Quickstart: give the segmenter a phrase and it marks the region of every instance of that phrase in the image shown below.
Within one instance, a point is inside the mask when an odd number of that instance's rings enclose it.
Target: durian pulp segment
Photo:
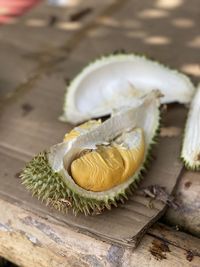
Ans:
[[[195,94],[195,95],[191,104],[190,109],[187,120],[185,130],[183,143],[181,155],[185,165],[188,169],[196,170],[200,170],[200,83]]]
[[[122,183],[132,176],[138,168],[142,162],[144,158],[145,147],[144,142],[144,137],[143,132],[141,128],[137,128],[121,136],[109,146],[100,146],[95,150],[91,152],[87,153],[73,161],[71,165],[71,170],[72,176],[76,183],[81,187],[87,190],[97,192],[101,192],[112,188]],[[116,144],[119,140],[121,144]]]

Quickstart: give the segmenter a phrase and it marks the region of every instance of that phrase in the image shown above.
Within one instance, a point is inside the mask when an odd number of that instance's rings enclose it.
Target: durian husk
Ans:
[[[75,125],[87,120],[104,116],[111,114],[112,110],[134,103],[137,105],[137,99],[143,95],[150,92],[155,89],[160,90],[164,97],[161,99],[161,103],[166,104],[174,102],[178,102],[184,104],[190,103],[195,91],[194,86],[189,78],[184,74],[161,63],[151,59],[143,55],[118,53],[100,57],[93,61],[83,68],[83,70],[67,85],[66,92],[64,99],[63,112],[59,119]],[[112,70],[113,66],[119,64],[123,64],[118,67],[117,74],[115,69]],[[87,107],[86,109],[81,106]],[[133,64],[133,66],[128,64]]]
[[[181,158],[186,168],[190,170],[199,171],[200,169],[200,83],[197,88],[196,93],[190,105],[190,109],[188,115],[184,132],[184,136],[183,141],[181,153]]]
[[[90,131],[82,134],[74,140],[70,142],[64,142],[52,147],[48,150],[41,153],[32,159],[26,166],[21,175],[22,180],[27,189],[31,191],[34,196],[60,211],[65,212],[71,209],[75,215],[80,211],[86,215],[91,214],[99,214],[105,209],[111,209],[112,206],[117,206],[119,202],[123,203],[134,192],[138,185],[144,171],[150,158],[150,151],[159,130],[160,120],[159,102],[160,93],[154,91],[141,99],[141,103],[136,107],[130,107],[124,110],[116,112],[112,117]],[[69,165],[74,156],[85,144],[86,148],[96,145],[103,142],[108,142],[128,128],[133,128],[138,127],[143,129],[145,136],[145,154],[144,159],[136,172],[125,182],[121,184],[103,192],[93,192],[82,189],[75,183],[66,170],[65,164]]]

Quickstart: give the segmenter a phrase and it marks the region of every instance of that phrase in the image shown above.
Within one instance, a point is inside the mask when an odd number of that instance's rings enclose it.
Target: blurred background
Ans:
[[[108,54],[118,50],[125,50],[128,52],[134,52],[143,53],[165,64],[169,65],[182,71],[189,75],[197,82],[200,75],[199,59],[200,39],[199,25],[200,27],[199,0],[124,0],[104,0],[100,1],[90,0],[4,0],[0,0],[0,40],[1,44],[0,55],[1,61],[4,67],[0,73],[0,97],[11,94],[17,84],[25,82],[37,72],[36,69],[43,64],[48,64],[53,61],[58,62],[52,68],[66,67],[64,60],[70,54],[74,61],[79,61],[80,70],[89,61],[103,54]],[[76,53],[69,52],[76,48]],[[76,73],[72,72],[72,76],[79,71],[78,69]],[[71,77],[63,77],[65,80]],[[20,69],[16,67],[20,65]]]

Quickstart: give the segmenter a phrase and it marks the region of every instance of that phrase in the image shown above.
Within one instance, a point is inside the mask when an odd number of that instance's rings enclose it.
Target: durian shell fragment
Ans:
[[[179,102],[184,104],[190,102],[194,93],[194,87],[189,78],[185,75],[169,68],[155,61],[145,58],[147,57],[131,54],[118,54],[116,55],[112,55],[98,59],[84,68],[83,71],[74,78],[69,86],[68,86],[63,110],[63,114],[60,119],[71,123],[76,124],[89,119],[104,116],[112,113],[113,109],[119,108],[123,106],[137,105],[137,98],[155,89],[160,90],[164,97],[160,100],[163,103]]]
[[[182,146],[181,157],[187,169],[196,170],[200,170],[200,83],[195,94],[195,95],[191,103],[185,128],[184,135],[183,144]]]
[[[52,147],[47,151],[41,153],[28,163],[21,175],[23,182],[28,189],[32,191],[34,195],[46,202],[50,205],[60,210],[65,211],[71,208],[74,213],[83,212],[85,215],[90,214],[96,214],[101,212],[105,209],[110,209],[112,205],[116,206],[119,201],[123,202],[134,190],[137,186],[137,184],[141,177],[141,171],[144,170],[150,150],[159,127],[159,120],[160,116],[159,107],[159,94],[156,90],[141,99],[137,107],[130,107],[117,112],[109,119],[98,126],[84,133],[68,142],[61,143]],[[145,143],[145,149],[144,158],[137,170],[130,178],[121,184],[102,192],[95,192],[86,190],[77,185],[68,171],[71,163],[83,149],[93,149],[105,142],[110,142],[125,131],[136,127],[143,128]]]

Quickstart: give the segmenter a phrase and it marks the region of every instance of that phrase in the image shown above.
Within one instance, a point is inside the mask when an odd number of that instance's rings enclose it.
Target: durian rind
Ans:
[[[39,200],[46,201],[46,204],[51,206],[63,212],[67,212],[70,207],[75,215],[80,211],[86,215],[91,214],[96,214],[101,213],[105,208],[110,210],[112,205],[116,206],[119,201],[123,203],[126,198],[127,200],[127,192],[131,193],[137,186],[137,182],[140,178],[139,174],[135,179],[134,183],[128,189],[124,190],[125,189],[119,190],[117,196],[110,197],[104,196],[104,200],[99,200],[91,198],[82,197],[76,192],[69,188],[63,180],[61,175],[53,171],[48,161],[47,152],[45,151],[37,156],[30,162],[28,164],[22,174],[21,177],[26,188],[31,191],[33,196],[37,196]]]
[[[105,192],[103,199],[99,200],[97,199],[80,196],[78,192],[74,191],[66,184],[61,175],[53,170],[49,164],[47,154],[49,153],[45,151],[35,157],[28,163],[21,176],[23,183],[28,190],[32,192],[32,195],[37,197],[41,202],[45,201],[47,205],[65,213],[71,208],[73,212],[76,216],[80,212],[86,215],[93,214],[97,214],[101,213],[105,209],[110,210],[112,206],[117,207],[120,202],[123,203],[128,199],[128,196],[132,195],[136,190],[144,172],[145,172],[147,168],[151,158],[150,153],[152,146],[155,142],[158,131],[157,129],[154,140],[150,146],[148,152],[145,162],[143,166],[140,170],[133,178],[133,182],[126,188],[119,188],[118,192],[115,191],[115,194],[107,196]]]
[[[200,84],[199,84],[195,95],[191,103],[190,108],[187,119],[186,124],[184,131],[184,135],[181,153],[181,158],[185,166],[188,170],[199,171],[200,169]]]
[[[43,201],[57,209],[64,212],[71,208],[74,214],[81,212],[86,215],[91,214],[96,214],[100,213],[105,209],[111,209],[112,206],[117,206],[119,202],[124,202],[135,190],[150,159],[150,151],[152,146],[155,142],[156,134],[158,133],[160,116],[158,100],[153,92],[148,96],[145,103],[140,106],[140,111],[144,110],[143,119],[147,111],[147,118],[150,113],[145,108],[146,103],[151,106],[150,110],[153,114],[153,121],[145,120],[144,124],[148,123],[150,138],[147,136],[148,143],[146,148],[144,161],[132,177],[131,177],[125,182],[109,190],[102,192],[93,192],[82,189],[71,179],[65,179],[63,173],[63,169],[56,171],[56,167],[53,166],[54,159],[57,159],[54,153],[59,153],[58,150],[64,148],[68,145],[68,149],[74,145],[76,148],[76,140],[68,144],[62,143],[54,147],[48,151],[45,151],[41,153],[29,162],[21,175],[24,184],[33,194]],[[129,111],[128,111],[117,116],[124,118],[124,113],[129,115]],[[84,138],[83,134],[80,138]],[[134,111],[132,114],[136,114]],[[120,124],[119,128],[122,127]]]
[[[98,68],[103,68],[107,65],[113,63],[117,63],[126,60],[127,62],[132,61],[143,63],[148,65],[156,69],[154,77],[152,77],[155,81],[152,83],[148,76],[148,72],[146,78],[145,73],[142,78],[149,86],[145,85],[146,89],[144,90],[145,93],[149,92],[153,89],[159,89],[164,96],[161,101],[163,103],[179,102],[185,104],[190,103],[193,96],[195,90],[194,86],[191,81],[187,76],[180,72],[174,69],[168,67],[143,55],[135,54],[130,54],[118,53],[116,54],[112,54],[107,56],[103,56],[88,64],[71,82],[67,87],[66,93],[64,99],[63,114],[60,118],[61,121],[67,121],[73,124],[76,124],[89,119],[92,118],[108,115],[111,113],[109,109],[102,107],[101,112],[100,110],[96,112],[94,109],[90,109],[91,111],[85,113],[79,111],[75,103],[76,100],[77,88],[82,80],[84,80],[87,76],[91,75],[92,77],[92,72],[98,71]],[[169,76],[168,79],[159,77],[159,73],[156,75],[156,71],[161,71],[161,76],[164,73]],[[143,91],[140,86],[136,86],[137,92]],[[88,101],[84,97],[84,95],[81,95],[82,101]],[[156,83],[160,80],[163,84],[159,86]],[[132,102],[136,101],[136,97],[132,97]],[[94,80],[97,84],[99,83],[98,79]],[[172,83],[171,84],[172,79],[177,79]],[[116,94],[115,96],[120,98],[121,96]],[[168,84],[170,80],[170,85]],[[113,108],[118,108],[117,106]],[[123,67],[122,70],[123,73]]]

